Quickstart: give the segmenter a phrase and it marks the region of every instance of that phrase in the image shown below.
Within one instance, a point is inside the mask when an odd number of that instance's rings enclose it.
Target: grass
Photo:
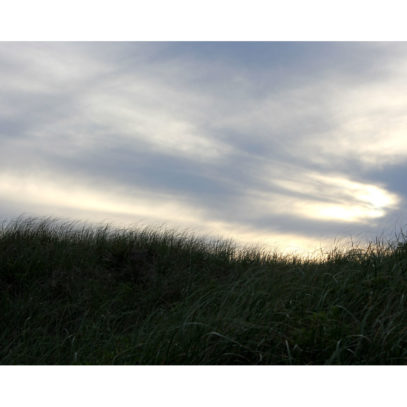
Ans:
[[[374,242],[364,249],[334,250],[319,259],[308,259],[251,249],[239,250],[229,241],[208,241],[174,231],[140,230],[117,230],[106,227],[80,227],[76,224],[43,219],[21,218],[3,225],[0,234],[0,364],[133,364],[209,365],[235,364],[407,364],[407,243],[403,235],[392,243]]]

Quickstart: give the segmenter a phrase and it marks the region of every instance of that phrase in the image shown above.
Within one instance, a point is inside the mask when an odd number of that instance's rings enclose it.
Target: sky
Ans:
[[[9,220],[23,214],[27,216],[47,216],[123,226],[163,226],[207,236],[230,238],[240,244],[255,245],[291,253],[310,253],[342,240],[369,241],[381,236],[392,236],[406,224],[407,170],[407,42],[0,42],[0,220]]]

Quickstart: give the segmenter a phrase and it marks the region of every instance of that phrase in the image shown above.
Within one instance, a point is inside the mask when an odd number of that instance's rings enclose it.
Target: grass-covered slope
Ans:
[[[407,360],[407,244],[373,244],[366,250],[334,251],[321,260],[309,260],[251,251],[239,252],[228,242],[207,243],[194,237],[169,232],[139,231],[116,231],[108,229],[75,228],[70,225],[41,220],[23,219],[4,225],[0,234],[0,364],[405,364]]]

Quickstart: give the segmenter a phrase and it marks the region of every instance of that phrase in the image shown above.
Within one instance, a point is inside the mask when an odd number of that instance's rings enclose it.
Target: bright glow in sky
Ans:
[[[286,251],[308,252],[335,239],[356,236],[371,239],[404,224],[406,218],[407,120],[407,43],[238,43],[141,43],[57,43],[3,43],[0,48],[0,219],[7,219],[23,214],[67,217],[87,221],[104,221],[122,226],[138,224],[166,225],[209,235],[231,238],[246,244],[258,244]]]

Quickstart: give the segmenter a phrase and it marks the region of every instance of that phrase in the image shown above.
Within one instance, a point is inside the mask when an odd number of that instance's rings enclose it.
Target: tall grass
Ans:
[[[20,218],[3,224],[0,234],[0,363],[5,364],[389,364],[405,364],[407,360],[407,243],[403,234],[393,243],[375,242],[363,249],[355,247],[344,250],[336,249],[318,259],[287,256],[254,249],[239,250],[229,241],[209,241],[175,231],[146,229],[118,230],[107,227],[93,227],[47,219]]]

